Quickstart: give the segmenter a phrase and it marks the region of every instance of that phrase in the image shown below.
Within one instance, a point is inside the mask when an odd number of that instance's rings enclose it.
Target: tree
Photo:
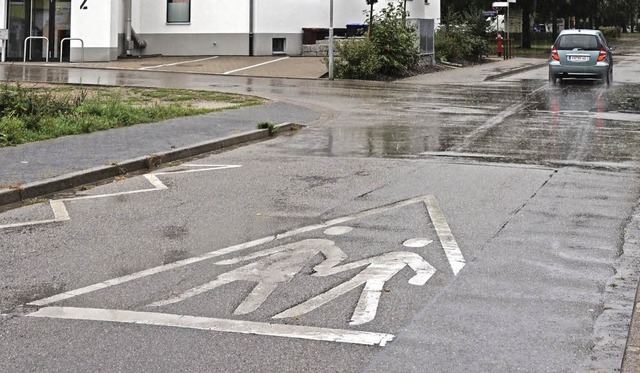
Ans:
[[[520,5],[522,9],[522,23],[523,21],[522,28],[522,48],[531,49],[531,25],[530,20],[532,12],[532,8],[534,0],[520,0]]]

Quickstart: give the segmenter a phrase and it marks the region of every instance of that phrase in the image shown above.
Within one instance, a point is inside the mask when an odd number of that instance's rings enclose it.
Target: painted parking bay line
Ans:
[[[227,75],[241,71],[242,71],[269,64],[288,59],[290,57],[284,57],[282,58],[281,58],[265,62],[250,66],[229,71],[223,73],[223,75]]]
[[[211,331],[303,339],[375,346],[384,346],[395,337],[391,334],[349,330],[334,329],[304,326],[279,324],[212,318],[149,312],[141,312],[122,310],[67,307],[47,307],[28,315],[28,317],[108,322],[144,325],[173,327]]]
[[[218,56],[214,56],[212,57],[204,58],[200,59],[183,61],[174,63],[163,64],[159,65],[143,67],[138,70],[147,70],[159,68],[164,67],[174,66],[178,65],[191,63],[204,61],[218,58]]]

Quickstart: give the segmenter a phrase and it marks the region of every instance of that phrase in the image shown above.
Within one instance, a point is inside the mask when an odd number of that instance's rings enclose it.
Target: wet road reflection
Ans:
[[[322,80],[296,80],[277,78],[256,78],[113,70],[79,69],[39,66],[3,65],[0,69],[2,79],[42,82],[191,88],[253,94],[310,106],[325,113],[325,120],[291,137],[265,145],[285,154],[363,157],[398,157],[469,156],[500,161],[541,164],[569,163],[587,167],[626,163],[636,165],[640,156],[640,85],[617,83],[610,87],[592,82],[572,82],[552,87],[544,80],[528,80],[468,85],[422,85],[402,83],[332,81]]]
[[[398,97],[354,110],[329,128],[315,129],[302,134],[295,144],[278,144],[285,151],[297,150],[301,155],[311,150],[314,154],[328,156],[405,157],[460,156],[500,161],[551,165],[556,164],[570,164],[587,167],[611,167],[615,164],[637,162],[640,156],[640,128],[639,87],[634,85],[617,86],[609,88],[592,84],[565,85],[555,89],[539,81],[537,89],[530,82],[519,86],[509,86],[496,89],[442,86],[440,91],[425,97]]]

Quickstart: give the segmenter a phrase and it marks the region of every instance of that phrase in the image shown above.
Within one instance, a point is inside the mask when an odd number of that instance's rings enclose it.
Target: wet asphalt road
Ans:
[[[79,193],[87,199],[67,201],[68,222],[0,231],[2,295],[0,306],[7,314],[0,321],[0,370],[5,371],[335,371],[459,372],[478,371],[613,371],[621,365],[640,267],[637,237],[638,170],[640,123],[640,66],[631,49],[618,59],[613,87],[587,82],[548,86],[545,68],[486,83],[470,75],[468,84],[451,84],[426,77],[391,83],[309,81],[50,68],[4,67],[7,76],[26,80],[201,88],[259,95],[314,110],[320,117],[299,133],[193,160],[190,164],[242,166],[182,174],[192,166],[176,166],[173,173],[156,176],[167,189],[135,194],[122,194],[156,186],[140,175]],[[351,268],[326,277],[313,275],[330,253],[312,254],[291,279],[264,281],[279,285],[255,310],[240,315],[234,312],[256,289],[239,274],[247,263],[281,263],[265,251],[291,245],[301,252],[310,248],[310,240],[330,240],[348,256],[342,263],[379,260],[392,251],[428,262],[436,271],[423,286],[410,283],[419,264],[400,270],[377,292],[367,293],[363,284],[303,314],[282,319],[273,317],[350,282],[366,269]],[[302,327],[390,334],[394,339],[383,347],[285,337],[255,331],[267,323],[292,327],[286,332],[294,334]],[[186,327],[131,325],[118,310],[132,311],[147,321],[160,323],[164,314],[234,321],[234,330],[208,331]],[[38,219],[52,215],[48,204],[38,204],[0,214],[0,224]],[[25,303],[113,279],[122,282],[50,303],[19,307]],[[174,304],[150,306],[206,283],[231,277],[235,280]],[[380,297],[375,318],[351,326],[360,304],[360,294]],[[87,320],[94,309],[110,309],[111,322]],[[67,318],[26,316],[37,310],[61,311],[64,306]],[[252,334],[239,334],[241,322],[255,322]],[[203,258],[192,263],[180,262],[186,258]]]

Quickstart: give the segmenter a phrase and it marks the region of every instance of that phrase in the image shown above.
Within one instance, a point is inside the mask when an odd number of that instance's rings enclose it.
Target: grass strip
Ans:
[[[222,110],[262,104],[264,100],[254,96],[237,95],[210,91],[188,90],[184,89],[70,86],[36,86],[26,87],[18,83],[5,82],[0,88],[0,147],[10,146],[64,136],[79,134],[144,123],[157,122],[168,119],[209,113]]]

